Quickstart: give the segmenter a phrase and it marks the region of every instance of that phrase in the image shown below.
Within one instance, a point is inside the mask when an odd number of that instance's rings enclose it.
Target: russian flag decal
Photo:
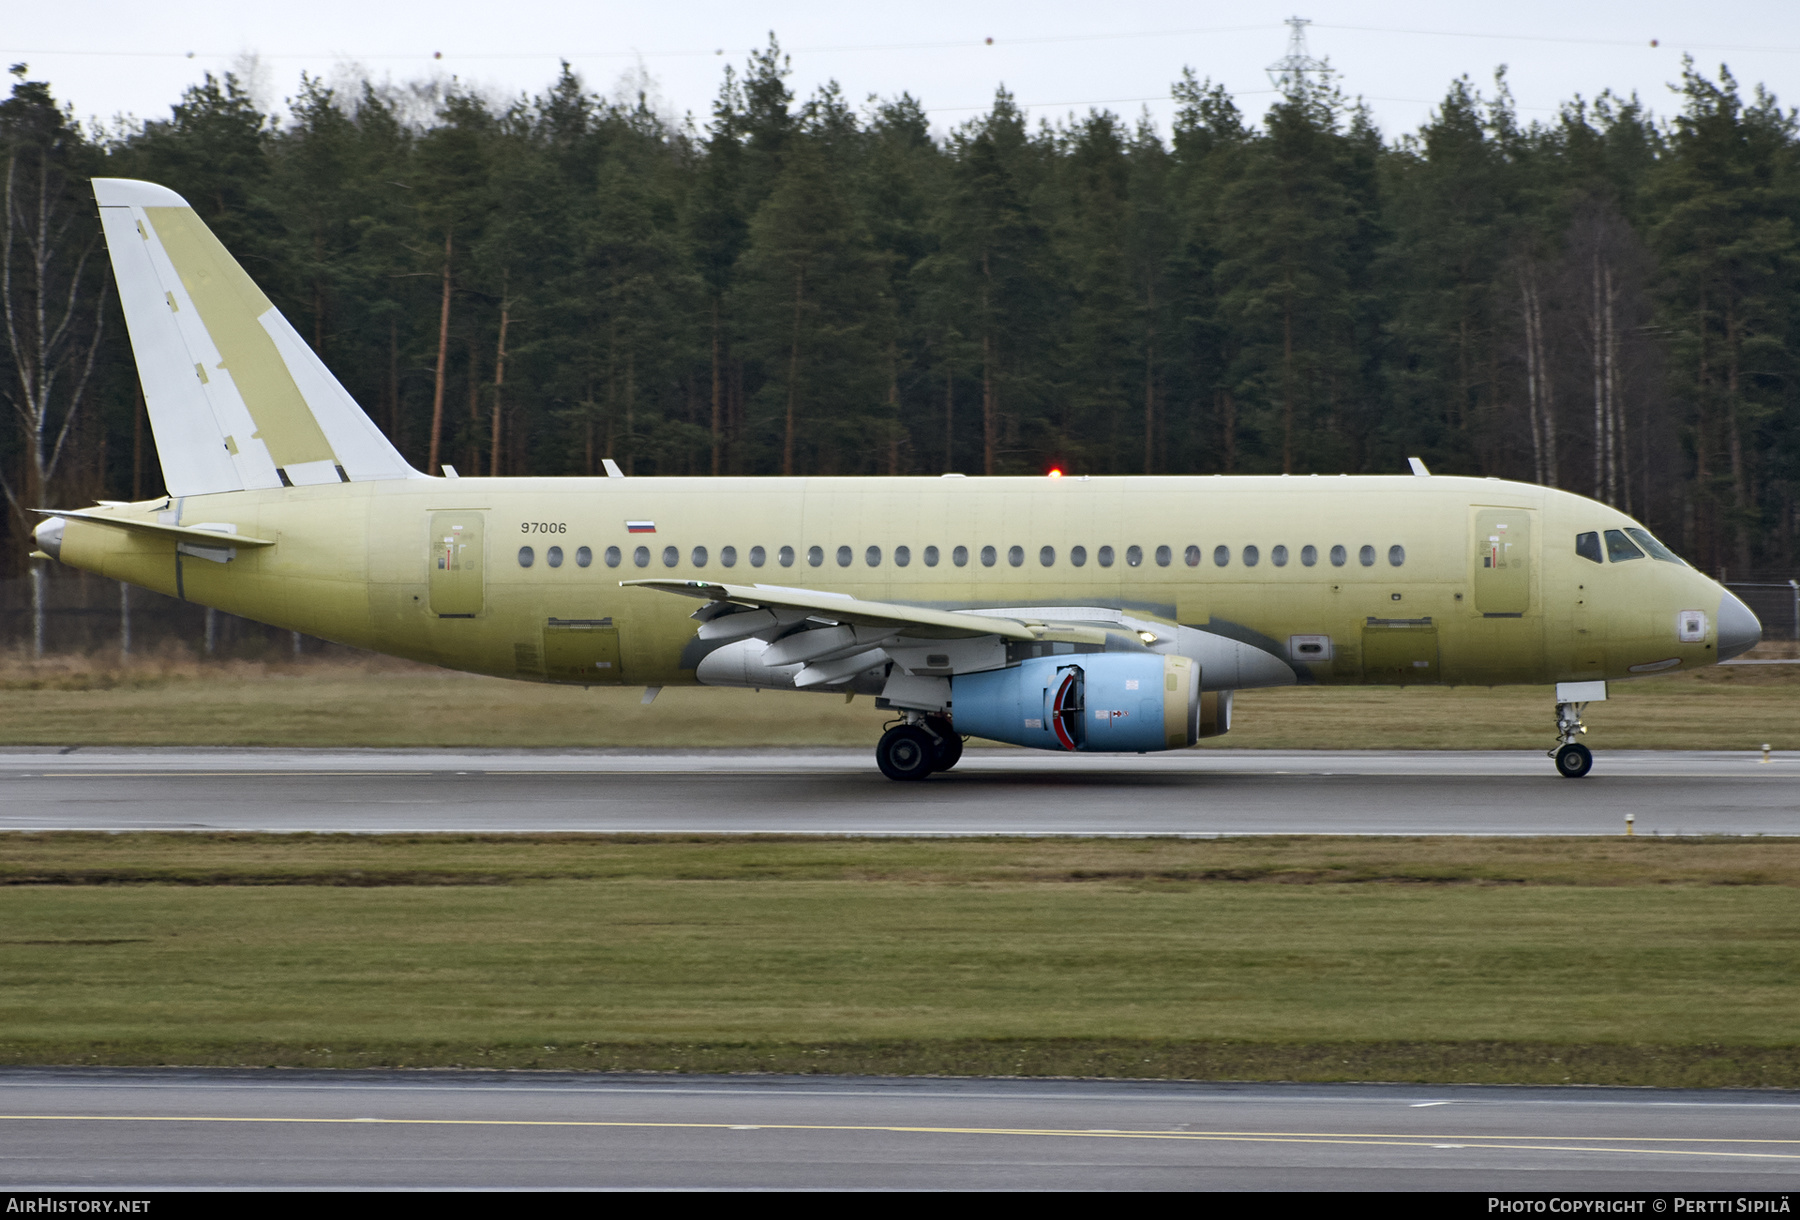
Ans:
[[[629,533],[633,534],[648,533],[652,534],[656,532],[655,522],[651,521],[633,521],[627,520],[626,525]]]

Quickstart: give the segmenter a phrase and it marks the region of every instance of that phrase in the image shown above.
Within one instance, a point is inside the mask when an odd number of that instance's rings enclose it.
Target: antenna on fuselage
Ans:
[[[1408,457],[1408,463],[1412,474],[1417,477],[1430,477],[1430,473],[1422,461],[1417,457]]]

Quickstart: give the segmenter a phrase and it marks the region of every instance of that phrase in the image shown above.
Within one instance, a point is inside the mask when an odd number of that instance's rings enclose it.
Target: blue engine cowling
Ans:
[[[951,680],[951,714],[956,732],[1035,748],[1105,752],[1144,752],[1187,747],[1200,737],[1200,677],[1197,666],[1188,657],[1145,653],[1090,653],[1036,658],[1007,669],[954,676]]]

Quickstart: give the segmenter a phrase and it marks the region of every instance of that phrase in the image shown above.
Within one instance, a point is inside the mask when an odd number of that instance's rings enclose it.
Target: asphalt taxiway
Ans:
[[[970,749],[955,771],[908,784],[885,780],[862,750],[586,752],[118,749],[0,750],[0,830],[206,830],[298,832],[584,832],[971,835],[1467,834],[1480,835],[1620,835],[1630,814],[1640,835],[1800,835],[1800,753],[1602,752],[1588,778],[1563,780],[1541,752],[1317,752],[1201,750],[1142,756],[1055,755],[1022,750]]]
[[[0,1072],[0,1187],[13,1190],[328,1189],[1183,1189],[1776,1192],[1800,1186],[1800,1093],[1367,1085],[1255,1085],[1052,1080],[597,1076],[545,1073],[13,1069]]]

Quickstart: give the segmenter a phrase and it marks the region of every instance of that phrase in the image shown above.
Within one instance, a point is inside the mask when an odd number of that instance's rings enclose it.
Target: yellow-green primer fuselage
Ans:
[[[516,678],[657,686],[695,682],[693,602],[619,582],[655,576],[785,586],[931,608],[1100,607],[1249,640],[1292,665],[1298,681],[1328,683],[1538,684],[1620,678],[1714,662],[1722,587],[1685,565],[1657,560],[1593,562],[1576,554],[1577,534],[1636,525],[1619,511],[1573,494],[1500,480],[1447,477],[1219,477],[555,479],[419,478],[221,493],[88,511],[182,525],[226,525],[275,545],[217,550],[77,520],[67,522],[58,557],[72,566],[315,637],[467,671]],[[602,625],[618,662],[573,673],[558,670],[554,633],[569,623]],[[1704,635],[1683,642],[1676,621],[1682,611],[1704,611]],[[447,561],[444,538],[459,539]]]

